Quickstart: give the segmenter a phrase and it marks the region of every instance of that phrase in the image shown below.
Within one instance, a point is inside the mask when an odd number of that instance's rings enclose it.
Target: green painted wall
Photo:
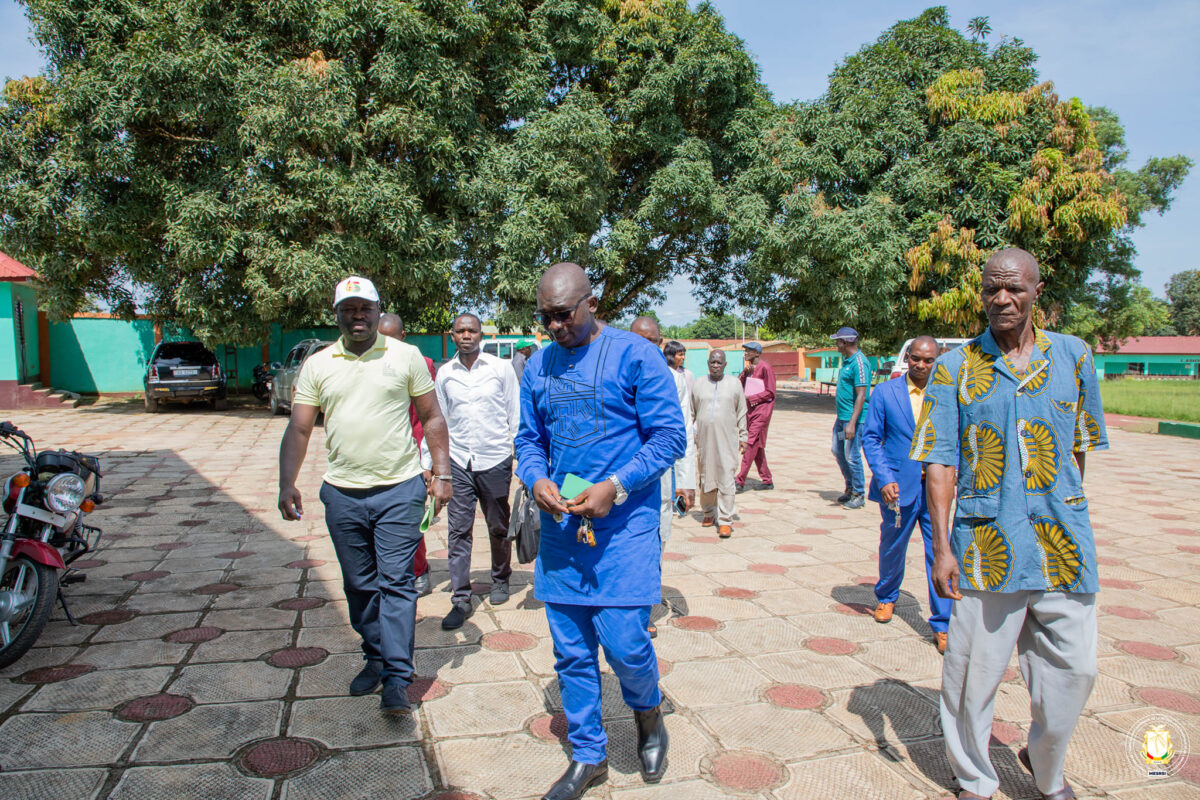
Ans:
[[[9,283],[12,296],[12,316],[14,323],[14,348],[18,347],[17,334],[15,327],[18,302],[22,310],[24,341],[23,352],[17,352],[19,379],[24,382],[35,382],[39,374],[39,365],[37,313],[37,296],[33,287],[23,283]]]
[[[19,380],[15,333],[13,322],[13,298],[11,282],[0,282],[0,380],[9,381],[15,381]]]
[[[50,381],[53,387],[80,393],[103,393],[138,392],[143,390],[143,377],[148,358],[154,346],[154,326],[151,320],[137,320],[130,322],[120,320],[83,318],[49,323]]]
[[[53,387],[83,394],[141,392],[147,363],[155,343],[153,322],[149,320],[126,321],[102,318],[79,318],[66,322],[51,322],[49,326],[50,378]],[[262,362],[262,344],[252,344],[234,347],[228,354],[224,346],[214,347],[214,352],[230,378],[236,364],[236,387],[248,390],[253,381],[253,368]],[[0,282],[0,380],[15,380],[16,369],[10,285]],[[282,361],[293,346],[301,340],[312,338],[331,340],[338,336],[336,328],[285,330],[273,324],[268,331],[268,360]],[[407,340],[436,362],[442,360],[442,340],[440,335],[411,335]],[[163,340],[182,340],[195,338],[189,330],[168,325],[163,330]],[[32,317],[33,335],[28,338],[34,351],[33,371],[37,372],[36,314]],[[448,351],[455,351],[451,342]]]
[[[1200,373],[1200,355],[1131,355],[1117,353],[1095,355],[1096,367],[1103,370],[1106,375],[1113,376],[1129,374],[1129,364],[1143,364],[1143,374],[1150,376],[1184,376],[1197,377]]]

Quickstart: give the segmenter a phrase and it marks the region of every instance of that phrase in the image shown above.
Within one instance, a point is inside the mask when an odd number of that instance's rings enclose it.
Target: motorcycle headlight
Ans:
[[[63,513],[77,509],[85,498],[86,489],[83,480],[77,476],[69,473],[62,473],[52,478],[47,484],[45,492],[45,503],[52,511]]]

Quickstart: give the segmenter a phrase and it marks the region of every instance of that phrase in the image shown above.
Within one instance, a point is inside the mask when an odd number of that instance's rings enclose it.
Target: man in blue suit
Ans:
[[[920,336],[912,342],[907,353],[908,372],[906,376],[893,379],[878,387],[870,404],[862,440],[862,449],[872,473],[868,499],[879,503],[882,517],[879,556],[879,580],[874,589],[878,603],[873,617],[880,623],[891,622],[904,574],[906,551],[915,525],[919,523],[923,536],[931,616],[929,620],[940,653],[945,653],[952,600],[938,596],[933,585],[933,553],[931,520],[926,504],[921,463],[909,459],[916,419],[919,414],[928,380],[939,351],[938,343],[930,336]]]

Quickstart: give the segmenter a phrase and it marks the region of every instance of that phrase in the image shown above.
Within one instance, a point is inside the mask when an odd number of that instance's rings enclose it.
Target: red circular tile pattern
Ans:
[[[720,629],[721,625],[717,620],[710,617],[694,615],[683,616],[675,617],[672,621],[675,626],[684,630],[700,632],[712,632]]]
[[[826,698],[823,693],[814,688],[796,684],[783,684],[774,686],[766,690],[765,695],[768,702],[781,707],[803,710],[821,708],[826,702]]]
[[[758,597],[759,593],[753,590],[737,587],[724,587],[716,591],[717,595],[724,598],[746,600]]]
[[[187,527],[197,527],[205,524],[208,520],[196,520],[182,520],[177,523],[178,526]]]
[[[1181,545],[1176,548],[1182,552],[1193,554],[1200,554],[1200,546],[1192,545]]]
[[[688,560],[691,557],[683,553],[671,552],[665,552],[662,558],[667,561],[680,562]]]
[[[837,603],[832,606],[834,611],[851,616],[861,616],[873,613],[873,608],[868,605],[860,603]]]
[[[268,656],[267,661],[271,666],[284,669],[308,667],[322,662],[328,655],[328,651],[319,647],[299,647],[295,648],[287,648],[275,651]]]
[[[132,619],[138,614],[130,609],[115,609],[113,610],[99,611],[88,614],[79,618],[80,622],[92,625],[106,625],[123,623]]]
[[[169,571],[153,570],[129,573],[123,576],[124,580],[135,581],[152,581],[170,575]]]
[[[829,637],[815,637],[805,641],[805,647],[815,652],[827,655],[848,655],[856,651],[857,647],[854,643],[844,639]]]
[[[448,549],[438,549],[440,550],[429,551],[427,555],[430,558],[439,558],[439,559],[448,557]]]
[[[436,678],[416,677],[408,688],[407,692],[410,702],[421,702],[433,700],[443,697],[449,692],[448,686]]]
[[[656,657],[660,677],[668,675],[673,671],[673,662],[667,660],[660,657]]]
[[[1165,533],[1181,535],[1187,535],[1192,536],[1200,534],[1200,532],[1195,529],[1187,528],[1172,527],[1170,528],[1164,528]]]
[[[149,722],[170,719],[181,715],[191,710],[196,705],[190,697],[162,693],[136,698],[122,705],[115,713],[119,719],[130,722]]]
[[[757,573],[764,574],[781,575],[787,573],[787,568],[781,564],[763,563],[749,565],[749,570]]]
[[[811,546],[800,544],[778,544],[773,549],[778,552],[791,553],[802,553],[811,550]]]
[[[719,754],[711,759],[712,776],[717,783],[739,791],[756,792],[771,788],[781,783],[785,776],[783,768],[774,761],[764,756],[751,753],[733,751]]]
[[[107,560],[97,559],[79,559],[71,563],[71,567],[78,569],[98,568],[107,564]]]
[[[190,628],[181,629],[165,635],[163,639],[168,642],[189,644],[206,642],[216,638],[224,633],[224,629],[213,626],[201,626]]]
[[[547,741],[567,742],[567,720],[564,714],[560,712],[553,715],[545,714],[534,718],[529,725],[531,734],[540,739]]]
[[[190,547],[190,544],[185,542],[168,542],[166,543],[160,543],[152,546],[152,549],[156,551],[168,551]]]
[[[720,541],[718,537],[714,536],[706,536],[703,535],[699,536],[690,537],[690,542],[701,544],[715,544]]]
[[[220,559],[238,559],[248,557],[254,555],[254,551],[242,550],[235,551],[230,551],[218,554],[212,557]]]
[[[283,566],[290,568],[301,569],[315,568],[324,565],[326,561],[318,559],[302,559],[287,563]]]
[[[1117,649],[1140,658],[1159,661],[1169,661],[1178,660],[1180,654],[1172,648],[1151,643],[1136,641],[1121,641],[1116,643]]]
[[[311,610],[323,606],[326,602],[323,598],[309,597],[299,597],[297,598],[291,598],[277,602],[273,605],[280,610],[299,611]]]
[[[1126,562],[1123,560],[1115,557],[1107,556],[1096,556],[1096,562],[1098,565],[1109,566],[1125,566]]]
[[[53,683],[72,679],[93,672],[98,668],[94,665],[79,663],[44,667],[28,671],[19,676],[16,680],[22,683]]]
[[[423,800],[486,800],[479,795],[470,792],[454,790],[440,792],[426,796]]]
[[[215,583],[202,586],[194,590],[194,593],[200,594],[213,595],[226,593],[235,591],[241,588],[241,585],[230,583]]]
[[[796,529],[796,533],[806,535],[824,535],[829,533],[829,530],[815,527],[802,527]]]
[[[237,760],[238,767],[245,773],[256,777],[271,778],[279,777],[300,771],[314,763],[321,756],[321,750],[316,743],[303,739],[283,737],[257,743],[247,747]]]
[[[1133,581],[1111,578],[1100,578],[1098,582],[1100,587],[1110,589],[1138,590],[1142,588],[1141,584]]]
[[[1128,619],[1139,620],[1152,620],[1157,618],[1155,614],[1143,609],[1125,606],[1102,606],[1101,609],[1104,613]]]
[[[991,735],[992,740],[1006,746],[1008,746],[1022,739],[1023,735],[1020,729],[1008,723],[994,720]]]
[[[1134,689],[1135,696],[1144,703],[1169,710],[1191,714],[1200,715],[1200,697],[1191,694],[1163,688],[1151,687]]]
[[[490,650],[501,652],[512,652],[530,650],[537,646],[537,639],[528,633],[513,631],[498,631],[485,634],[481,641],[482,646]]]
[[[308,542],[317,540],[323,538],[322,536],[315,534],[310,534],[291,538],[291,541],[298,542]]]

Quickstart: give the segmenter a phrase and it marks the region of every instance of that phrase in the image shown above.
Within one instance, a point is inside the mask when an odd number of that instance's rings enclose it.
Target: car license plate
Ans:
[[[198,373],[199,369],[177,369],[172,373],[178,377],[185,377],[194,376]]]

